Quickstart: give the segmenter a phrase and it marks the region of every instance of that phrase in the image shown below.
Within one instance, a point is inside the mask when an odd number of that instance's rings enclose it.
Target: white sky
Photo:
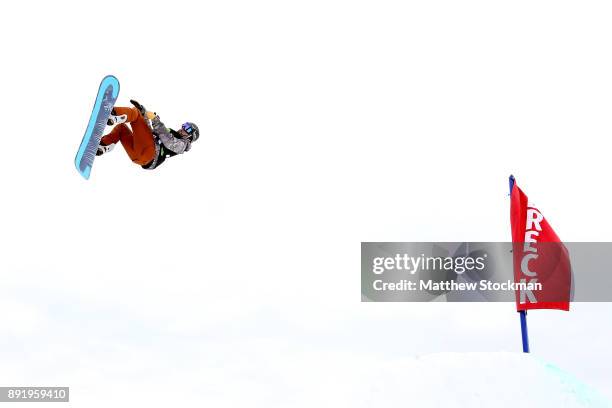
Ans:
[[[565,241],[609,241],[612,229],[609,155],[612,103],[612,6],[606,2],[522,1],[502,4],[487,2],[326,1],[282,2],[134,2],[111,5],[58,2],[13,3],[3,8],[0,30],[3,39],[2,158],[0,326],[0,385],[69,385],[74,406],[168,405],[168,401],[215,406],[342,406],[355,378],[371,364],[433,351],[520,351],[519,319],[511,304],[360,304],[360,241],[502,241],[510,239],[507,177],[511,173]],[[173,128],[188,120],[198,123],[202,136],[190,152],[149,173],[134,166],[120,148],[96,161],[90,181],[81,180],[72,163],[88,119],[99,81],[109,73],[122,82],[118,106],[136,98]],[[535,311],[528,316],[533,352],[612,396],[610,304],[575,304],[571,312]]]

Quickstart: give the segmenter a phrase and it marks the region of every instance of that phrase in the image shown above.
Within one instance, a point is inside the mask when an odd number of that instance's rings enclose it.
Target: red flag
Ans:
[[[518,311],[532,309],[559,309],[568,311],[571,291],[571,266],[567,249],[561,242],[559,238],[538,209],[528,202],[528,198],[514,182],[511,193],[511,208],[510,212],[513,247],[514,275],[515,283],[531,284],[532,289],[520,288],[516,290],[516,305]]]

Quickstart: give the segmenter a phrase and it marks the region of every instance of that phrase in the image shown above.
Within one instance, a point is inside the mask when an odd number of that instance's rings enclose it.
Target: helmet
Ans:
[[[182,129],[189,135],[193,143],[194,142],[199,138],[199,130],[197,126],[193,123],[189,122],[187,122],[182,125]]]

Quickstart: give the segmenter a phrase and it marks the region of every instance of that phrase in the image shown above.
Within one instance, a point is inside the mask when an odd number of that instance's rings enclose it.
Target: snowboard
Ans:
[[[93,110],[90,117],[87,127],[75,159],[75,165],[78,171],[85,179],[89,179],[94,160],[96,157],[96,152],[112,109],[117,99],[119,92],[119,82],[116,77],[108,74],[102,81],[99,87]]]

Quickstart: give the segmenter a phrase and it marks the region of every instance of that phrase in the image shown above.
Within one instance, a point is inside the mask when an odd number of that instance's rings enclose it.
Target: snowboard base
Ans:
[[[78,171],[85,179],[89,179],[98,146],[102,137],[108,118],[119,94],[119,82],[116,77],[109,75],[104,78],[100,84],[94,106],[83,138],[75,159],[75,165]]]

